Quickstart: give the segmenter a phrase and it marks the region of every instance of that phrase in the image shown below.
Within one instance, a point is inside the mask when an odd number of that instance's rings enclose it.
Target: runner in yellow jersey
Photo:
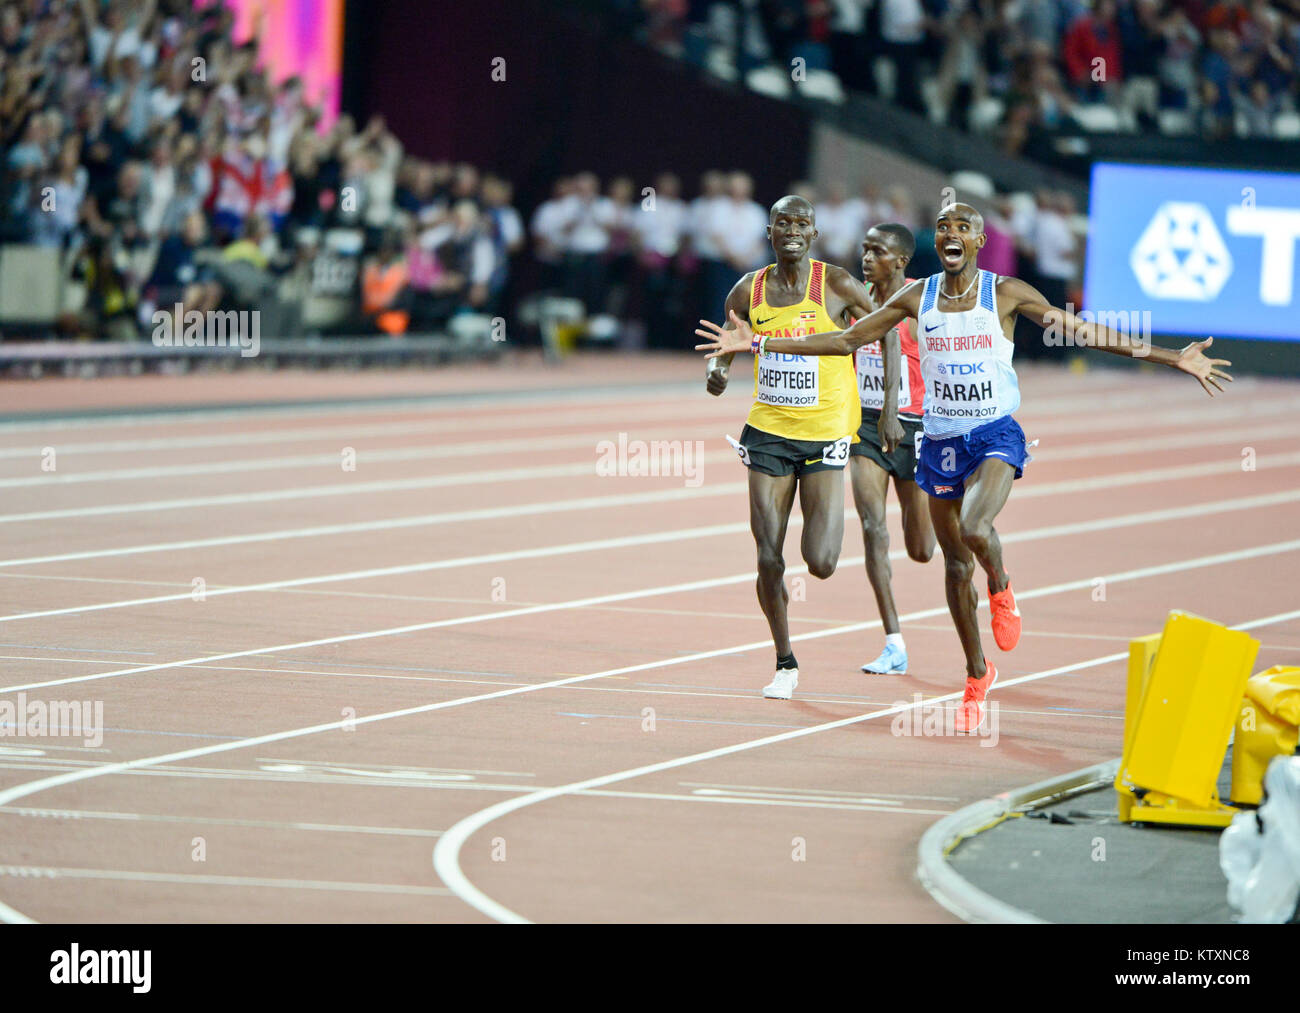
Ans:
[[[861,410],[853,357],[756,354],[755,361],[754,402],[739,441],[732,442],[749,471],[750,519],[758,556],[757,596],[772,633],[777,659],[776,675],[763,690],[764,697],[789,700],[798,681],[798,668],[789,640],[783,548],[789,517],[797,488],[803,516],[801,551],[811,576],[826,579],[835,569],[843,540],[844,472],[860,424]],[[802,197],[787,195],[771,206],[767,233],[777,262],[741,278],[727,297],[725,315],[729,321],[733,312],[754,331],[755,344],[772,337],[801,339],[820,332],[833,331],[876,308],[864,286],[843,269],[810,259],[810,246],[817,236],[814,207]],[[717,356],[708,363],[707,391],[716,396],[725,391],[732,354]],[[880,433],[887,447],[898,441],[896,417],[892,410],[881,417],[890,420],[889,433]],[[899,341],[896,331],[885,340]]]

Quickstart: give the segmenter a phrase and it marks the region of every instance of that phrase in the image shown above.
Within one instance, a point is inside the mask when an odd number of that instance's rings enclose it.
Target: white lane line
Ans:
[[[173,410],[141,410],[98,415],[50,417],[43,419],[13,419],[0,421],[0,438],[12,433],[116,429],[147,426],[161,429],[230,420],[286,419],[376,415],[422,415],[456,424],[467,409],[492,408],[494,415],[535,415],[537,405],[573,405],[577,411],[590,404],[604,408],[613,402],[621,409],[638,404],[661,405],[671,398],[695,405],[732,405],[742,399],[713,399],[705,396],[701,385],[693,381],[663,381],[655,384],[551,390],[543,388],[506,390],[453,398],[437,394],[400,394],[391,400],[374,398],[311,404],[284,403]],[[1041,382],[1039,377],[1022,381],[1022,389],[1036,403],[1046,403],[1062,413],[1078,410],[1141,408],[1188,402],[1188,392],[1172,384],[1153,386],[1146,380],[1116,388],[1112,381],[1090,383],[1088,378],[1069,376],[1054,382]],[[1233,394],[1249,401],[1246,406],[1274,404],[1265,398],[1283,389],[1283,384],[1263,384],[1245,377],[1234,383]],[[1215,412],[1240,410],[1226,405]]]
[[[1228,444],[1253,445],[1277,439],[1293,441],[1300,430],[1293,426],[1270,425],[1264,432],[1257,423],[1248,427],[1206,433],[1198,431],[1177,433],[1166,437],[1147,434],[1130,440],[1112,440],[1104,444],[1113,455],[1147,455],[1157,451],[1196,448]],[[1060,447],[1049,443],[1038,447],[1034,453],[1034,462],[1046,464],[1062,461],[1101,456],[1094,452],[1095,444],[1084,444]]]
[[[306,675],[337,679],[365,679],[420,682],[433,684],[484,685],[502,687],[526,686],[531,684],[519,678],[475,678],[310,669],[277,667],[273,668],[210,665],[192,667],[196,670],[279,676]],[[659,695],[673,697],[752,700],[752,692],[726,692],[688,685],[656,689],[654,683],[637,683],[631,686],[576,685],[571,688],[577,691],[607,694]],[[832,705],[851,704],[882,705],[886,702],[862,694],[825,694],[820,696],[800,695],[804,702]],[[1079,716],[1079,712],[1058,710],[1010,710],[1003,708],[1002,713],[1035,714],[1042,717]],[[96,753],[112,752],[102,747],[97,749],[77,746],[60,746],[42,743],[44,749]],[[0,746],[0,762],[6,755],[43,756],[42,749],[6,751],[6,747]],[[145,730],[104,728],[105,732],[148,735],[161,734]],[[1112,636],[1091,638],[1081,633],[1075,639],[1107,640],[1127,643],[1131,638]],[[922,629],[951,633],[951,627],[928,626],[912,623],[908,629]],[[82,663],[82,659],[31,658],[26,660]],[[1110,717],[1099,712],[1083,716]],[[736,617],[749,622],[753,615]],[[829,625],[842,620],[825,620]],[[516,774],[521,777],[536,775]],[[1262,644],[1261,650],[1270,647]]]
[[[738,582],[741,578],[753,580],[752,576],[739,578],[733,577],[715,578],[556,603],[446,620],[441,620],[272,646],[243,650],[93,674],[0,688],[0,693],[4,693],[146,673],[234,659],[404,634],[445,627],[548,612],[570,610],[613,601],[630,600],[652,594],[670,594],[701,590]]]
[[[444,888],[398,884],[213,875],[201,874],[184,874],[103,869],[0,865],[0,877],[49,880],[60,879],[120,881],[256,888],[273,888],[429,896],[449,896],[449,891]]]
[[[0,815],[11,815],[62,822],[93,821],[229,826],[239,828],[355,834],[436,839],[443,831],[417,828],[351,825],[143,813],[91,810],[10,807],[0,811]],[[904,814],[945,814],[953,811],[905,807],[899,798],[867,798],[848,793],[835,797],[812,791],[768,795],[739,792],[732,794],[707,789],[698,794],[597,790],[581,794],[590,797],[615,798],[635,800],[706,802],[846,810]],[[505,792],[522,793],[534,790],[528,786],[478,785],[481,789]]]
[[[522,468],[498,469],[405,479],[339,483],[324,485],[305,486],[248,493],[214,495],[0,515],[0,524],[79,517],[117,515],[144,512],[186,511],[199,507],[245,505],[289,500],[417,490],[558,477],[596,477],[597,456],[594,452],[590,461],[575,464]],[[735,460],[735,454],[729,452],[705,453],[704,460]]]
[[[0,560],[0,568],[8,568],[62,562],[266,542],[441,525],[484,520],[509,519],[540,514],[615,508],[742,493],[747,489],[744,481],[705,486],[673,488],[648,492],[606,496],[595,496],[391,518],[381,520],[285,529],[259,533],[137,545],[125,547]]]
[[[69,473],[66,468],[60,473],[0,479],[0,488],[18,488],[238,473],[244,474],[309,467],[336,468],[340,463],[339,451],[322,453],[250,458]],[[492,439],[463,443],[361,451],[358,456],[358,465],[496,455],[509,436],[503,435]],[[1257,427],[1226,434],[1179,434],[1162,440],[1148,437],[1146,442],[1136,441],[1124,449],[1156,449],[1230,442],[1260,436]],[[603,437],[610,436],[614,421],[605,416],[599,429],[574,434],[530,439],[529,447],[536,450],[560,450],[594,445]],[[1112,456],[1122,450],[1104,444],[1067,448],[1060,455],[1067,458],[1094,456],[1094,446],[1105,456]],[[671,429],[636,430],[635,437],[649,439],[680,436],[682,426],[680,422]],[[706,419],[691,424],[701,429],[720,424],[722,420]],[[620,416],[616,424],[625,431],[633,420]],[[1286,438],[1290,431],[1269,433],[1271,438]],[[356,433],[344,438],[356,440]]]
[[[756,792],[760,793],[773,792],[787,793],[798,792],[810,795],[830,797],[846,796],[855,797],[861,793],[840,790],[812,788],[795,788],[788,785],[779,786],[765,785],[749,785],[729,783],[683,781],[678,784],[686,788],[720,789],[732,793]],[[959,797],[884,793],[876,792],[875,795],[881,798],[909,801],[926,801],[956,803],[960,801]]]
[[[420,528],[482,520],[503,520],[543,514],[549,515],[578,510],[609,510],[616,507],[638,506],[745,492],[745,482],[727,482],[716,485],[683,486],[679,489],[661,489],[648,493],[629,493],[621,495],[587,495],[573,499],[551,499],[545,502],[445,512],[445,514],[418,514],[401,518],[356,521],[348,524],[320,524],[310,528],[285,528],[275,531],[157,543],[149,545],[129,545],[114,549],[100,549],[71,553],[0,559],[0,568],[35,566],[44,563],[65,563],[80,559],[98,559],[231,545],[250,545],[258,542],[281,541],[374,531],[397,531],[404,528]]]
[[[481,555],[267,582],[259,584],[206,588],[205,599],[216,597],[386,577],[508,561],[601,551],[715,536],[732,532],[736,525],[728,524],[689,529],[565,544]],[[0,623],[188,600],[192,600],[192,592],[188,592],[1,616]],[[511,610],[493,614],[502,617],[529,613],[525,610]],[[466,617],[448,622],[453,625],[472,620]]]
[[[364,679],[420,682],[437,684],[482,685],[506,687],[531,685],[517,677],[476,678],[373,672],[345,671],[296,668],[216,665],[195,665],[194,670],[278,676],[307,675],[338,679]],[[728,699],[752,699],[752,692],[722,692],[687,685],[677,688],[655,688],[651,683],[638,683],[631,687],[579,685],[572,688],[588,692]],[[805,702],[825,704],[867,704],[878,703],[868,696],[851,694],[832,694],[823,696],[800,696]],[[55,746],[44,742],[42,748],[92,752],[110,752],[105,749],[89,749],[77,746]],[[48,661],[74,663],[95,663],[81,659],[32,657],[18,660]],[[42,750],[6,753],[6,747],[0,746],[0,760],[6,755],[42,755]],[[921,627],[914,624],[908,628],[942,630],[942,626]],[[156,734],[147,730],[135,730],[126,734]],[[753,620],[753,614],[735,617],[747,621]],[[1128,637],[1100,638],[1127,642]],[[841,620],[825,620],[829,624]]]
[[[317,466],[341,469],[342,456],[338,453],[273,458],[253,458],[203,464],[142,468],[6,479],[0,479],[0,488],[10,488],[142,479],[162,479],[203,474],[245,473],[264,470],[280,470],[294,467]],[[598,475],[596,445],[602,437],[594,435],[575,438],[556,438],[572,446],[590,445],[592,452],[588,460],[570,464],[470,471],[422,477],[414,488],[427,488],[525,480],[537,478],[579,475]],[[384,451],[357,452],[357,468],[375,462],[427,459],[448,456],[447,448],[426,448],[418,447]],[[508,445],[506,438],[490,442],[491,450],[477,449],[480,454],[500,454]],[[720,451],[705,455],[706,459],[721,461],[735,456]]]
[[[759,797],[752,795],[701,794],[679,794],[659,792],[638,792],[595,789],[578,793],[586,797],[601,797],[636,800],[670,801],[775,807],[810,808],[829,810],[847,810],[877,814],[908,815],[925,815],[946,813],[953,811],[906,807],[896,802],[879,799],[863,799],[859,801],[817,798],[807,794],[778,797]]]
[[[769,799],[778,800],[810,800],[809,794],[804,792],[757,792],[753,791],[736,793],[728,789],[716,788],[700,788],[693,791],[692,795],[709,798]],[[862,804],[893,808],[898,812],[902,805],[900,800],[868,797],[861,797],[856,799],[847,798],[842,801],[857,801]],[[825,799],[816,799],[816,801],[825,801]]]
[[[482,565],[676,542],[747,532],[748,522],[733,523],[540,547],[259,583],[246,585],[207,587],[205,598],[274,591]],[[1005,535],[1003,542],[1077,534],[1120,526],[1199,516],[1205,514],[1280,505],[1300,499],[1300,489],[1134,514],[1122,519],[1079,522]],[[194,591],[188,587],[182,592],[0,616],[1,623],[192,600]],[[1019,498],[1031,498],[1079,491],[1079,479],[1030,487]],[[1115,485],[1131,484],[1130,479],[1137,475],[1153,482],[1166,479],[1169,469],[1108,476],[1105,480]],[[802,516],[790,518],[792,528],[802,524]],[[890,554],[890,559],[902,559],[906,555],[899,550]],[[853,509],[845,509],[846,521],[857,517]],[[1266,468],[1278,459],[1270,457],[1259,463]],[[451,624],[483,620],[467,616]],[[842,561],[841,566],[861,561],[855,557]],[[495,612],[488,616],[506,617],[511,613]],[[735,579],[753,579],[750,574]],[[889,513],[898,509],[891,503]]]
[[[597,423],[607,427],[611,422],[608,407],[592,411],[581,411],[565,415],[549,413],[539,421],[535,409],[520,408],[499,412],[485,418],[467,419],[460,416],[412,422],[347,424],[254,432],[230,432],[191,436],[53,444],[60,457],[84,454],[132,453],[231,446],[243,447],[284,443],[339,440],[349,443],[362,438],[469,432],[482,436],[487,431],[501,429],[504,433],[497,440],[517,438],[519,424],[526,422],[530,433],[559,428]],[[732,422],[733,412],[715,415],[706,409],[717,405],[710,398],[710,403],[663,407],[660,401],[656,411],[620,411],[615,421],[625,429],[628,422],[642,423],[667,421],[681,422],[684,410],[698,409],[698,425]],[[29,457],[38,461],[47,446],[0,447],[0,459]]]
[[[199,424],[223,420],[310,418],[346,415],[425,415],[450,419],[461,418],[467,409],[492,408],[499,412],[525,414],[539,405],[572,404],[576,406],[640,403],[656,404],[675,396],[705,404],[702,385],[691,381],[665,381],[612,387],[603,383],[599,386],[567,389],[518,388],[464,395],[445,393],[412,393],[309,404],[286,402],[273,405],[259,404],[173,410],[160,409],[119,412],[109,407],[104,410],[113,414],[50,417],[43,419],[13,419],[0,421],[0,434],[81,429],[96,430],[144,426],[163,428],[178,424]]]
[[[837,808],[909,814],[929,813],[933,810],[906,807],[897,799],[851,797],[835,798],[816,796],[808,792],[770,793],[766,794],[736,793],[707,789],[687,794],[606,790],[595,790],[578,794],[600,797],[666,801],[713,802],[728,804],[780,805],[811,808]],[[156,767],[131,771],[129,775],[179,779],[241,781],[277,781],[321,787],[387,787],[441,791],[475,791],[501,794],[522,795],[536,790],[533,785],[493,783],[414,782],[393,784],[374,780],[339,778],[276,778],[259,775],[256,771],[178,767]],[[132,814],[110,814],[105,817],[124,821],[185,823],[196,822],[267,829],[329,831],[437,838],[442,831],[251,820]],[[101,815],[99,811],[7,807],[0,810],[0,815],[38,816],[57,819],[92,818]],[[12,764],[3,769],[15,771],[68,770],[72,767],[47,764]]]
[[[0,488],[41,487],[83,483],[161,479],[237,473],[242,474],[313,467],[334,470],[341,469],[341,447],[331,452],[273,457],[238,458],[223,461],[52,474],[0,479]],[[515,434],[475,442],[430,446],[356,450],[356,468],[366,468],[379,463],[423,461],[462,457],[496,458],[519,435]],[[611,437],[617,438],[618,430],[611,430],[608,422],[602,429],[553,437],[529,438],[529,451],[565,450],[585,447],[591,450],[589,472],[596,474],[597,444]],[[682,438],[683,424],[669,429],[659,428],[633,429],[631,438],[648,440]],[[703,432],[707,424],[691,425]]]
[[[596,477],[596,457],[594,452],[591,461],[577,464],[528,468],[500,469],[407,479],[351,482],[288,488],[249,493],[225,494],[0,515],[0,524],[79,517],[117,515],[144,512],[184,511],[199,507],[244,505],[300,499],[370,494],[500,482],[523,481],[540,478],[585,476]],[[707,454],[706,458],[734,458],[734,454]]]
[[[289,500],[414,490],[495,482],[521,481],[549,477],[595,476],[594,444],[592,461],[583,464],[492,470],[405,479],[350,482],[243,493],[215,495],[15,513],[0,516],[0,524],[94,516],[118,515],[141,512],[184,511],[199,507],[245,505]],[[1167,479],[1198,477],[1239,470],[1241,463],[1239,456],[1229,460],[1165,470]],[[1299,454],[1269,455],[1257,462],[1257,467],[1265,467],[1264,460],[1277,467],[1300,461]],[[1075,489],[1109,487],[1115,483],[1105,477],[1076,484]],[[733,459],[731,452],[706,453],[705,460]],[[1110,449],[1104,444],[1097,444],[1101,457]],[[1142,481],[1142,473],[1131,473],[1135,482]],[[1131,428],[1127,423],[1118,428]],[[1105,429],[1104,425],[1091,428]]]
[[[188,825],[202,824],[243,828],[316,832],[332,832],[392,836],[404,836],[436,838],[442,831],[417,828],[335,824],[216,817],[124,812],[106,810],[52,809],[14,807],[3,811],[10,814],[32,818],[60,821],[101,820],[105,821],[173,823]]]
[[[425,775],[437,775],[437,779],[443,779],[443,775],[487,775],[528,778],[536,777],[536,773],[495,769],[469,768],[426,767],[408,764],[378,764],[359,762],[351,762],[346,765],[350,773],[381,773],[388,775],[395,771]],[[332,771],[340,768],[339,762],[328,760],[296,759],[291,760],[279,757],[255,757],[254,762],[275,765],[290,764],[305,768],[315,767]]]
[[[1107,412],[1097,417],[1085,403],[1076,410],[1060,412],[1054,400],[1049,411],[1036,412],[1032,403],[1016,412],[1017,418],[1023,418],[1027,434],[1032,438],[1040,434],[1073,433],[1098,433],[1118,430],[1139,431],[1183,425],[1205,425],[1209,419],[1222,423],[1229,420],[1258,420],[1263,423],[1260,432],[1266,432],[1276,416],[1294,414],[1295,402],[1293,394],[1289,400],[1217,407],[1208,414],[1206,407],[1196,407],[1189,401],[1189,407],[1179,410],[1157,410],[1154,414],[1141,410],[1141,404],[1134,407],[1132,416],[1125,418]]]
[[[527,923],[528,919],[483,893],[465,875],[460,865],[460,851],[471,835],[494,821],[519,810],[554,798],[603,787],[607,785],[861,723],[961,698],[961,692],[952,692],[813,726],[777,734],[550,788],[538,789],[529,794],[502,801],[460,820],[440,837],[433,853],[433,866],[440,880],[460,899],[494,920],[507,923]],[[1125,651],[998,682],[1002,689],[1086,669],[1128,658]],[[1298,610],[1259,619],[1239,625],[1234,629],[1251,629],[1300,617]]]
[[[0,560],[0,568],[57,562],[258,543],[272,541],[400,529],[475,520],[523,516],[562,510],[612,507],[682,498],[730,494],[746,490],[744,481],[724,484],[609,497],[594,497],[436,514],[425,514],[370,521],[287,529],[259,533],[222,536]],[[1131,453],[1237,442],[1247,437],[1257,441],[1287,438],[1291,433],[1270,432],[1266,437],[1253,428],[1231,432],[1181,434],[1165,439],[1146,437],[1125,443],[1096,443],[1040,452],[1035,459],[1044,465],[1060,460],[1114,456]],[[1018,497],[1034,494],[1032,486]],[[897,506],[891,503],[888,509],[896,513]],[[1040,487],[1050,492],[1053,485]],[[854,512],[846,509],[846,518]]]
[[[532,790],[532,785],[521,784],[505,785],[467,780],[439,780],[427,778],[400,779],[395,777],[381,778],[360,773],[348,774],[313,773],[298,771],[269,769],[272,765],[267,765],[267,770],[248,770],[190,767],[157,766],[124,772],[126,776],[149,778],[257,782],[316,786],[348,786],[429,790],[507,791],[522,792]],[[93,768],[96,764],[67,760],[15,760],[1,765],[0,769],[15,771],[68,771]],[[1,814],[10,810],[0,810]]]
[[[239,493],[100,506],[66,508],[62,510],[30,511],[0,516],[0,525],[32,520],[51,520],[127,514],[143,511],[175,511],[207,506],[231,506],[299,499],[434,488],[445,485],[473,484],[479,481],[515,481],[595,472],[594,455],[590,468],[580,466],[574,471],[535,469],[505,469],[495,472],[468,473],[464,475],[425,477],[418,479],[345,483],[330,485],[302,486],[292,489],[267,490],[257,493]],[[1089,432],[1133,428],[1130,420],[1106,419],[1088,424]],[[1036,432],[1077,432],[1079,424],[1069,420],[1060,427],[1042,424],[1030,425]],[[1275,414],[1256,406],[1243,409],[1243,414]],[[1161,424],[1172,424],[1183,416],[1176,413],[1162,416]],[[1295,402],[1282,402],[1276,411],[1292,410]],[[23,484],[43,484],[43,479],[22,479]],[[1202,419],[1204,411],[1195,411],[1187,419]],[[1187,477],[1198,477],[1202,472],[1192,472]]]
[[[757,573],[751,571],[742,574],[491,612],[281,645],[133,667],[106,672],[67,677],[0,688],[0,694],[4,694],[145,673],[306,648],[551,612],[564,611],[665,594],[684,593],[752,581]],[[1166,510],[1007,533],[1000,538],[1004,544],[1058,537],[1076,533],[1146,524],[1163,516]],[[1300,540],[1204,557],[1213,561],[1233,562],[1300,547]],[[1053,586],[1061,591],[1095,587],[1096,577]],[[1172,508],[1180,516],[1196,516],[1209,511],[1203,506]],[[843,631],[843,626],[796,636],[793,641]],[[909,616],[913,619],[947,614],[943,608]],[[840,566],[856,565],[864,561],[862,556],[843,559]],[[786,568],[789,575],[806,573],[805,565]],[[876,620],[854,627],[858,629],[874,628],[880,622]],[[1221,506],[1229,510],[1236,508],[1234,501],[1225,501]],[[1145,571],[1129,571],[1155,574],[1159,568]]]

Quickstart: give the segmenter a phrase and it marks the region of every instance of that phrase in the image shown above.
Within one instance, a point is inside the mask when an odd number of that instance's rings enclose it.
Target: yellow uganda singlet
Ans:
[[[861,407],[853,356],[814,356],[769,353],[755,357],[755,400],[746,422],[756,430],[793,440],[808,441],[837,440],[852,434],[855,443],[861,419]],[[749,319],[752,332],[759,337],[797,338],[844,328],[829,317],[824,304],[825,263],[812,260],[805,299],[791,306],[771,307],[765,300],[765,281],[774,264],[757,273],[751,285]]]

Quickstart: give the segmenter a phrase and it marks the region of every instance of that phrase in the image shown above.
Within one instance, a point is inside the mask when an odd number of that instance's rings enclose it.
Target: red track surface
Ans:
[[[485,391],[473,401],[11,424],[0,428],[0,699],[102,701],[103,744],[67,737],[0,737],[0,902],[37,921],[482,920],[466,886],[530,920],[946,920],[913,877],[915,842],[934,819],[980,797],[1119,755],[1124,665],[1114,661],[1041,676],[1115,653],[1178,607],[1234,624],[1292,611],[1300,479],[1300,409],[1294,383],[1243,380],[1212,402],[1187,378],[1149,369],[1085,373],[1024,368],[1022,425],[1041,444],[999,522],[1026,629],[1014,654],[996,653],[1004,687],[998,688],[998,740],[896,734],[889,714],[764,745],[749,742],[960,690],[962,662],[944,607],[941,565],[896,560],[894,582],[913,668],[907,677],[866,677],[857,668],[881,646],[876,617],[852,523],[838,573],[823,583],[803,575],[796,528],[786,546],[802,682],[792,703],[761,700],[772,657],[755,599],[743,470],[721,437],[742,427],[748,385],[708,399],[694,358],[593,358],[547,369],[525,358],[478,370],[308,375],[271,374],[2,385],[10,412]],[[597,442],[627,438],[705,441],[703,479],[597,476]],[[494,803],[718,749],[724,753],[530,804],[472,832],[456,856],[467,880],[439,881],[430,857],[439,835]],[[1259,669],[1300,655],[1300,620],[1262,625]],[[610,384],[681,382],[610,398]],[[74,772],[78,780],[15,792],[17,787]],[[57,471],[40,470],[45,447],[56,449]],[[558,392],[541,400],[519,400],[519,389]]]

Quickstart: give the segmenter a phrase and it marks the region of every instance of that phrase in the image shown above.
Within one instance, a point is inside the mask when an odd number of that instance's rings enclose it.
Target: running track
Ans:
[[[1125,645],[1179,607],[1232,624],[1255,622],[1262,668],[1300,655],[1300,606],[1292,586],[1300,540],[1300,404],[1295,383],[1243,379],[1213,402],[1190,380],[1148,368],[1086,372],[1025,368],[1023,425],[1040,446],[998,524],[1026,624],[1021,645],[999,663],[998,741],[893,734],[918,703],[961,690],[961,656],[945,610],[941,566],[896,558],[894,583],[914,668],[908,677],[864,677],[857,667],[881,645],[855,524],[849,523],[839,571],[825,583],[807,577],[798,558],[797,509],[786,551],[802,683],[792,703],[761,700],[772,657],[755,599],[743,469],[721,437],[742,426],[748,385],[709,399],[695,358],[583,358],[550,370],[525,357],[494,366],[427,373],[266,374],[4,384],[8,411],[34,415],[0,426],[0,699],[102,701],[104,739],[0,737],[0,915],[44,921],[950,921],[913,878],[915,842],[936,818],[987,795],[1119,755]],[[628,439],[704,441],[703,479],[596,475],[597,443]],[[331,406],[305,400],[388,397],[408,400]],[[108,420],[76,419],[75,412],[109,406],[122,413]],[[190,406],[182,414],[148,414],[158,404]],[[40,469],[52,446],[57,470]]]

